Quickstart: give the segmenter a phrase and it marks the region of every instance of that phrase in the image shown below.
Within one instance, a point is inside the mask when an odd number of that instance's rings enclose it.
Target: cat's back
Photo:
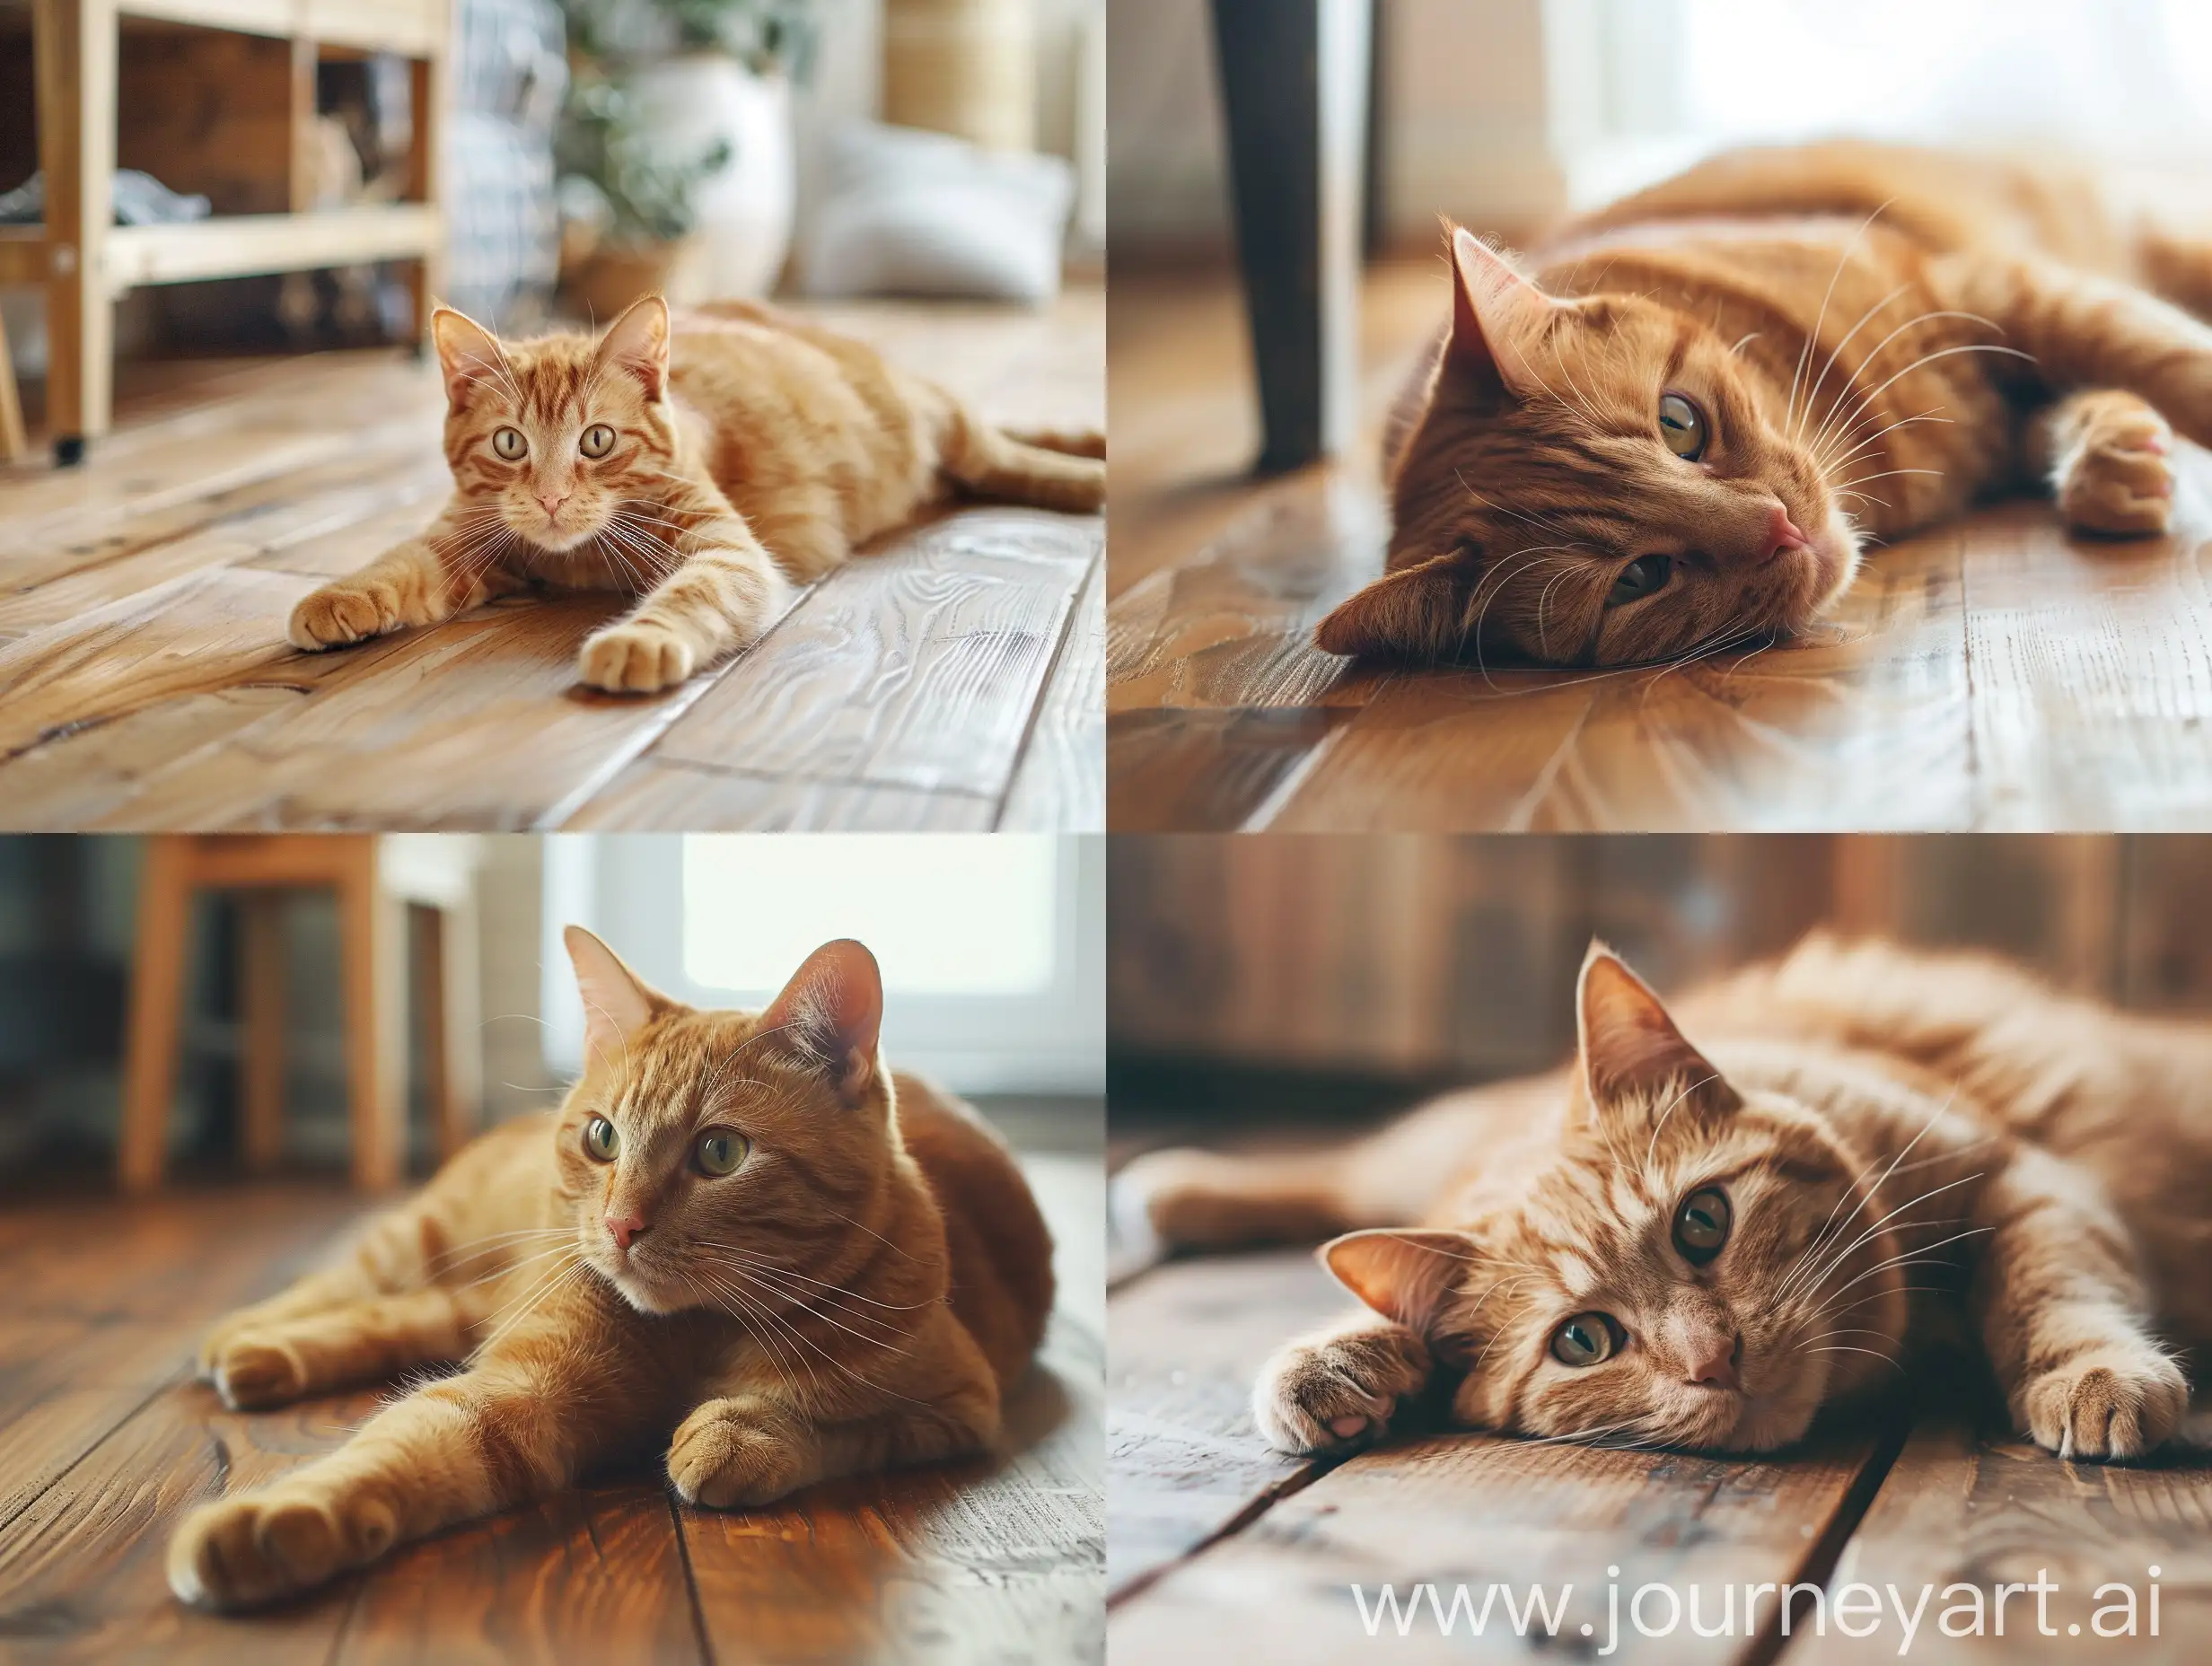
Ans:
[[[1055,1295],[1052,1238],[1019,1164],[1003,1140],[966,1103],[920,1078],[895,1073],[900,1134],[942,1212],[952,1268],[952,1305],[956,1315],[976,1337],[1003,1384],[1018,1377],[1041,1338]]]
[[[1627,233],[1663,241],[1672,227],[1704,227],[1703,235],[1781,235],[1826,246],[1848,238],[1870,220],[1927,253],[1971,249],[2045,253],[2086,267],[2119,270],[2129,262],[2127,242],[2094,175],[2042,159],[1841,139],[1810,145],[1754,147],[1724,153],[1563,226],[1547,247],[1560,249],[1613,241]]]

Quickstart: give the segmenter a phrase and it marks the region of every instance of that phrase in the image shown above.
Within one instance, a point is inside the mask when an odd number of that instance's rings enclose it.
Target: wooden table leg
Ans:
[[[378,884],[376,840],[362,837],[338,889],[353,1171],[356,1188],[369,1191],[389,1189],[403,1179],[407,1156],[407,969],[408,904]]]
[[[424,1054],[430,1076],[430,1105],[442,1161],[449,1158],[475,1136],[481,1118],[482,1083],[477,921],[473,899],[426,910],[419,1006],[425,1022]]]
[[[107,432],[110,421],[113,308],[105,276],[105,244],[111,222],[117,126],[117,29],[115,0],[35,0],[33,24],[40,165],[44,172],[50,265],[48,280],[48,422],[57,461],[66,466],[82,460],[86,442]]]
[[[284,893],[275,889],[241,893],[240,978],[243,1023],[242,1070],[242,1144],[247,1168],[259,1173],[274,1170],[281,1160],[284,1139],[285,968],[282,933]]]
[[[13,462],[21,459],[29,449],[16,378],[13,373],[4,320],[0,320],[0,464]]]
[[[146,840],[140,878],[136,946],[129,997],[124,1092],[118,1148],[118,1180],[127,1192],[145,1192],[158,1188],[163,1175],[180,1044],[193,884],[191,840],[182,836],[160,836]]]
[[[431,205],[442,216],[431,252],[416,262],[411,285],[414,315],[412,324],[417,353],[427,353],[430,313],[443,294],[445,246],[450,232],[443,217],[446,210],[443,171],[438,152],[445,141],[447,83],[446,58],[452,24],[450,14],[434,56],[412,62],[410,92],[414,130],[411,141],[407,197]]]
[[[1293,469],[1343,451],[1356,433],[1359,267],[1373,0],[1212,0],[1238,241],[1262,412],[1265,443],[1257,467],[1265,473]]]

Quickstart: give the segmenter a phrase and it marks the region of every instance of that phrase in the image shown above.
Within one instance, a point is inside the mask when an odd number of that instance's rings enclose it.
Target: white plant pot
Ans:
[[[765,295],[773,288],[789,252],[795,198],[795,170],[789,82],[781,75],[760,77],[735,59],[717,54],[701,54],[672,59],[636,72],[632,83],[648,134],[672,154],[699,156],[724,139],[732,149],[729,162],[699,186],[695,198],[699,216],[694,245],[671,277],[671,299],[680,303]]]

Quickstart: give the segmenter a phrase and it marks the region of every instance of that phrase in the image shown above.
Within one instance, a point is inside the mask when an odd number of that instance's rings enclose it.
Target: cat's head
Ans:
[[[1487,655],[1554,664],[1615,664],[1681,656],[1719,642],[1803,630],[1847,588],[1857,564],[1856,540],[1801,425],[1715,330],[1690,314],[1630,294],[1560,299],[1546,294],[1462,228],[1453,233],[1454,313],[1419,407],[1394,447],[1390,571],[1324,618],[1315,638],[1329,652],[1430,659]]]
[[[1734,1088],[1676,1029],[1657,998],[1611,952],[1593,944],[1579,982],[1579,1048],[1560,1152],[1493,1197],[1488,1215],[1462,1231],[1367,1231],[1337,1239],[1321,1250],[1328,1267],[1368,1305],[1421,1333],[1444,1367],[1463,1374],[1453,1398],[1455,1419],[1470,1425],[1543,1436],[1743,1451],[1772,1450],[1803,1435],[1820,1407],[1893,1369],[1907,1302],[1892,1233],[1877,1221],[1858,1165],[1816,1114],[1781,1095]]]
[[[664,300],[653,294],[626,309],[596,339],[572,332],[506,344],[459,311],[440,307],[431,323],[449,401],[444,443],[470,550],[491,559],[520,541],[540,550],[561,553],[603,537],[610,550],[629,549],[642,565],[661,530],[650,507],[678,453],[676,419],[667,392],[671,318]]]
[[[556,1131],[559,1179],[583,1259],[640,1312],[665,1313],[694,1307],[777,1311],[840,1281],[840,1260],[869,1229],[860,1220],[900,1155],[890,1080],[877,1056],[882,992],[875,960],[862,944],[845,939],[818,948],[762,1012],[700,1011],[675,1002],[643,983],[600,939],[572,925],[565,934],[586,1012],[585,1068],[564,1105]]]

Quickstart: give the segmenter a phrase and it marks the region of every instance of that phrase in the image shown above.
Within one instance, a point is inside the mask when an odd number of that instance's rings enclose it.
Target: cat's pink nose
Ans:
[[[620,1215],[610,1214],[604,1217],[604,1224],[620,1250],[627,1251],[633,1239],[644,1233],[647,1229],[647,1223],[640,1216],[634,1214]]]
[[[1794,522],[1784,507],[1778,503],[1775,506],[1765,535],[1762,559],[1770,561],[1789,548],[1809,547],[1811,540]]]
[[[1735,1334],[1716,1332],[1693,1344],[1686,1355],[1686,1379],[1698,1385],[1729,1390],[1740,1388],[1738,1368],[1741,1354],[1741,1337]]]
[[[540,493],[536,495],[536,499],[543,508],[549,519],[553,518],[569,494],[564,493],[557,494]]]

